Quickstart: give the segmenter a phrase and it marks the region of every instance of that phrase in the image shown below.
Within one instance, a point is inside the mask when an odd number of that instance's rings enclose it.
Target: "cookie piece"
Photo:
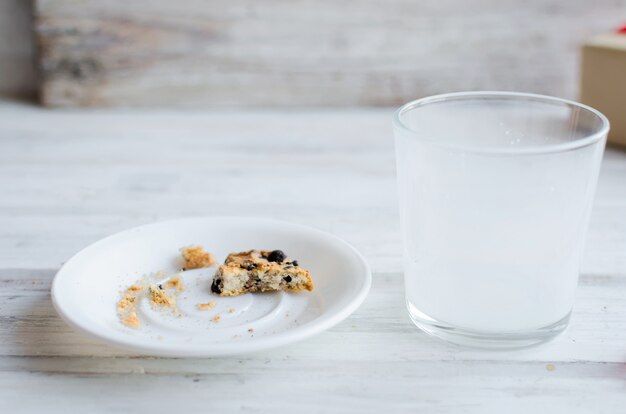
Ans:
[[[217,302],[213,301],[206,303],[200,303],[195,306],[200,310],[208,310],[214,308],[217,304]]]
[[[116,306],[117,312],[121,322],[128,327],[136,328],[140,328],[141,324],[137,314],[137,305],[140,293],[146,288],[140,285],[132,285],[125,290],[122,295]]]
[[[301,268],[296,260],[291,260],[281,250],[267,251],[250,250],[245,252],[232,253],[226,258],[225,263],[218,268],[211,285],[211,291],[222,296],[234,296],[250,292],[260,292],[284,290],[296,292],[305,290],[312,291],[314,287],[308,270]]]
[[[161,285],[151,284],[148,290],[148,296],[150,300],[151,305],[155,308],[160,308],[165,309],[169,308],[176,309],[176,300],[174,295],[168,295]]]
[[[184,261],[183,270],[195,269],[200,268],[204,268],[212,266],[215,264],[215,260],[212,254],[208,252],[205,252],[202,246],[189,246],[180,249],[183,260]]]

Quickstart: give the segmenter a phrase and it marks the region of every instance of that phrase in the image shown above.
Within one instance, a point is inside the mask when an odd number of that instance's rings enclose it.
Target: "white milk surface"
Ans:
[[[396,135],[400,203],[405,237],[405,268],[406,296],[409,304],[433,319],[460,328],[484,332],[513,332],[545,327],[567,316],[573,305],[578,276],[578,268],[595,187],[602,144],[565,152],[539,155],[486,154],[434,145],[405,132]],[[432,123],[414,119],[416,129],[426,137],[462,145],[470,140],[475,147],[490,148],[534,147],[574,138],[554,126],[553,119],[557,120],[563,113],[546,114],[545,124],[525,125],[523,116],[511,117],[506,107],[500,112],[485,108],[486,118],[480,108],[470,111],[462,107],[451,117],[449,107],[439,115],[435,106],[427,116],[440,118],[442,128],[436,128]]]

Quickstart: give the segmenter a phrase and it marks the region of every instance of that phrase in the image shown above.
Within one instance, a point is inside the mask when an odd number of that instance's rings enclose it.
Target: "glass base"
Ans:
[[[485,349],[499,349],[503,350],[525,348],[541,344],[550,341],[566,330],[569,323],[571,313],[569,313],[562,319],[548,326],[537,329],[525,331],[502,332],[498,333],[472,331],[458,328],[438,321],[421,312],[407,300],[407,307],[411,318],[414,324],[423,331],[430,335],[454,344]]]

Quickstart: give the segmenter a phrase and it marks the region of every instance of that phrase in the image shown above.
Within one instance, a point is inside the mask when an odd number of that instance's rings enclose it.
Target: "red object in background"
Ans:
[[[619,28],[618,28],[616,32],[622,34],[626,34],[626,25],[624,25]]]

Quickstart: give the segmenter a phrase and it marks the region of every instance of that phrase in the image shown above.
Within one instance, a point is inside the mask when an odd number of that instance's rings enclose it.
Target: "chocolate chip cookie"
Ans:
[[[282,250],[267,251],[251,250],[249,251],[229,254],[224,264],[220,266],[212,281],[211,291],[222,296],[234,296],[250,292],[283,291],[312,291],[314,287],[309,271],[299,266],[298,261],[290,259]]]

